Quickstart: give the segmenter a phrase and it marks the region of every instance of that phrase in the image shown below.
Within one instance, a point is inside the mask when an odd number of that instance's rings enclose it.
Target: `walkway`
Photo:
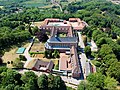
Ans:
[[[29,51],[32,45],[35,38],[35,35],[30,41],[30,43],[28,47],[26,49],[23,55],[27,58],[27,60],[25,64],[24,65],[25,68],[28,63],[30,59],[31,61],[33,58],[32,59],[29,53]]]
[[[78,33],[79,41],[78,45],[82,48],[85,48],[84,41],[83,43],[82,37],[80,32],[76,32]]]
[[[83,53],[79,55],[80,61],[82,66],[82,70],[84,75],[84,78],[86,78],[86,74],[84,74],[90,70],[86,69],[86,62],[87,58],[84,52],[81,52]],[[85,46],[83,42],[82,37],[80,32],[76,32],[78,33],[79,41],[79,43],[78,43],[80,47],[84,50]]]

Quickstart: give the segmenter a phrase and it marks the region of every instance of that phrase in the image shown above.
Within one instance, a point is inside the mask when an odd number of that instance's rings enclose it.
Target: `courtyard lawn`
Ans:
[[[44,43],[34,43],[31,48],[30,51],[31,52],[37,53],[40,52],[44,52],[45,51],[44,47]]]
[[[46,51],[45,50],[44,43],[40,42],[39,41],[37,38],[34,40],[34,42],[30,50],[30,53],[38,53]]]
[[[48,61],[49,62],[51,60],[52,60],[55,65],[59,64],[58,63],[58,58],[56,59],[51,59],[44,58],[44,54],[34,54],[32,55],[34,59],[35,58],[40,59],[44,61]]]

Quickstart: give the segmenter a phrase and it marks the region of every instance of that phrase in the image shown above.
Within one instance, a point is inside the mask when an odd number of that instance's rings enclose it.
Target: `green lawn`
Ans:
[[[9,5],[14,4],[12,3],[17,3],[15,4],[19,3],[21,5],[28,7],[41,7],[46,6],[50,4],[49,2],[46,2],[46,0],[26,0],[22,1],[18,0],[0,0],[0,6]]]
[[[47,6],[49,4],[45,2],[47,1],[43,0],[31,0],[21,3],[25,6],[30,7],[40,7]]]

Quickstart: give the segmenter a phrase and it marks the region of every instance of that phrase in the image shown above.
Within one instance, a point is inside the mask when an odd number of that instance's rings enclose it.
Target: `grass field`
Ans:
[[[0,0],[0,6],[9,5],[14,3],[18,4],[19,3],[21,5],[28,7],[40,7],[47,6],[49,3],[46,2],[46,0],[28,0],[24,1],[16,0]]]
[[[7,63],[9,61],[9,62],[13,61],[20,56],[18,55],[20,54],[16,54],[16,52],[18,48],[19,47],[13,47],[13,48],[6,52],[5,53],[2,58],[3,59],[3,63]],[[26,48],[29,44],[30,43],[26,43],[23,45],[22,46]],[[7,64],[7,67],[11,68],[12,67],[10,63],[9,65]]]
[[[47,0],[28,0],[30,1],[26,1],[22,3],[24,6],[29,7],[43,7],[48,5],[50,4],[45,1]]]

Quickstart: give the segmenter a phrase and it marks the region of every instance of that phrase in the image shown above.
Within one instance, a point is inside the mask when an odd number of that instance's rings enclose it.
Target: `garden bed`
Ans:
[[[30,51],[30,55],[31,53],[35,54],[39,54],[44,53],[45,50],[44,43],[39,42],[38,39],[35,39],[35,40],[32,46],[31,47],[29,53]]]

